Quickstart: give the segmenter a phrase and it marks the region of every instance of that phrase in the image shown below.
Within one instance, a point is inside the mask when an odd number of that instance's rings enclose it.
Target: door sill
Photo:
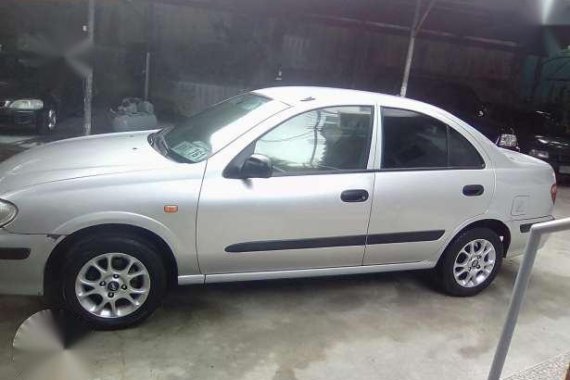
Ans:
[[[200,275],[178,276],[178,284],[182,285],[246,281],[295,278],[348,275],[372,273],[429,269],[434,267],[434,262],[423,261],[416,262],[392,264],[372,265],[345,267],[326,268],[291,270],[277,271],[250,272],[234,273],[227,273]]]

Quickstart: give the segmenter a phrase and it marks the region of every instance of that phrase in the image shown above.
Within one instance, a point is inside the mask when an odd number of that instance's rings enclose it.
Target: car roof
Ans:
[[[391,100],[387,103],[393,103],[395,99],[403,106],[407,105],[412,106],[421,102],[414,100],[397,96],[357,90],[327,87],[305,86],[285,86],[281,87],[275,87],[259,89],[253,92],[290,105],[296,105],[310,100],[325,101],[329,100],[337,103],[341,103],[345,101],[348,103],[352,103],[360,101],[380,103],[384,100]]]

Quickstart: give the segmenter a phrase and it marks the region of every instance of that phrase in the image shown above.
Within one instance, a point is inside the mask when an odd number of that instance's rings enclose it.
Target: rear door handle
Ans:
[[[474,184],[472,185],[467,185],[463,187],[463,194],[466,196],[479,196],[483,194],[484,192],[484,188],[482,185]]]
[[[368,191],[361,189],[355,189],[351,190],[346,190],[341,193],[341,199],[342,201],[351,203],[354,202],[364,202],[368,199],[369,195]]]

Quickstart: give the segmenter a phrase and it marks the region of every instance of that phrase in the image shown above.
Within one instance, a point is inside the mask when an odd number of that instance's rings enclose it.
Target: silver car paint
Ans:
[[[426,261],[435,264],[448,241],[453,237],[455,227],[467,219],[474,218],[485,213],[489,208],[495,188],[495,179],[493,167],[483,148],[465,131],[455,121],[440,114],[430,106],[415,110],[440,120],[453,127],[472,143],[486,162],[484,169],[404,171],[383,171],[375,173],[375,184],[373,205],[369,227],[369,234],[390,233],[409,231],[443,230],[444,234],[439,240],[431,241],[372,245],[366,246],[366,254],[363,265]],[[485,190],[482,196],[468,197],[463,195],[462,190],[466,184],[482,184]],[[402,108],[401,102],[391,99],[382,104],[387,107]]]
[[[180,283],[193,283],[426,268],[433,267],[448,242],[462,228],[476,220],[491,219],[502,221],[511,231],[511,252],[518,253],[527,238],[519,229],[521,224],[549,219],[553,208],[549,190],[554,180],[552,169],[541,161],[519,154],[500,150],[478,132],[447,112],[423,103],[390,96],[347,90],[290,87],[266,89],[257,92],[276,100],[270,110],[237,126],[230,136],[221,136],[220,150],[205,163],[181,164],[166,159],[149,146],[146,139],[149,132],[112,134],[65,140],[28,151],[0,164],[0,197],[17,205],[20,214],[0,232],[0,247],[29,247],[33,251],[28,259],[19,261],[3,260],[0,264],[0,293],[40,294],[43,290],[43,271],[45,263],[56,244],[69,235],[86,227],[110,223],[135,225],[153,231],[170,246],[178,264]],[[384,105],[414,110],[435,116],[458,130],[479,150],[488,166],[480,171],[380,172],[253,179],[248,181],[223,179],[221,173],[230,160],[255,138],[287,118],[310,109],[335,105],[363,105],[376,104],[377,116],[374,143],[368,169],[378,169],[380,162],[380,107]],[[260,253],[226,253],[224,247],[242,241],[347,235],[365,233],[371,211],[370,233],[445,228],[445,235],[435,242],[388,244],[363,248],[353,247],[276,251]],[[366,203],[344,204],[337,197],[344,188],[366,188],[375,194]],[[485,184],[486,194],[472,201],[456,195],[463,184],[480,183]],[[179,212],[174,214],[163,213],[163,205],[178,204]]]
[[[285,111],[267,120],[235,141],[232,145],[209,160],[203,184],[198,215],[197,238],[200,266],[204,273],[222,273],[283,270],[361,265],[364,253],[364,246],[352,246],[238,253],[226,253],[225,248],[233,244],[252,241],[304,239],[343,236],[366,235],[372,200],[360,203],[346,203],[341,201],[340,192],[349,189],[365,189],[372,195],[374,173],[355,173],[289,176],[244,180],[223,178],[222,173],[230,161],[251,142],[275,126],[300,113],[325,106],[344,105],[375,105],[370,100],[366,102],[344,100],[340,102],[328,102],[311,101]],[[371,158],[376,150],[372,149]]]
[[[194,165],[179,165],[165,158],[153,149],[146,140],[148,132],[115,136],[109,135],[47,145],[32,155],[27,155],[17,161],[17,165],[23,173],[21,177],[16,174],[10,174],[6,178],[17,177],[13,182],[19,183],[32,177],[37,170],[45,170],[50,167],[50,162],[56,162],[60,165],[67,160],[71,166],[80,165],[78,169],[59,169],[55,163],[53,171],[47,170],[40,180],[49,178],[53,181],[34,186],[24,186],[22,190],[14,191],[5,197],[15,203],[19,210],[18,217],[4,229],[11,233],[69,235],[86,227],[102,224],[129,224],[147,229],[162,237],[177,254],[179,269],[185,272],[198,272],[197,257],[191,231],[195,231],[195,213],[205,162]],[[112,155],[125,157],[128,165],[113,165],[108,163]],[[86,175],[82,164],[86,162],[95,162],[94,170],[98,174]],[[173,214],[163,212],[163,207],[170,204],[178,205],[180,212]],[[61,156],[69,145],[69,156]],[[107,173],[101,175],[102,168],[108,168]],[[111,151],[104,149],[108,144]],[[146,166],[149,160],[153,165]],[[39,162],[35,167],[32,162]],[[28,156],[35,157],[31,161]]]

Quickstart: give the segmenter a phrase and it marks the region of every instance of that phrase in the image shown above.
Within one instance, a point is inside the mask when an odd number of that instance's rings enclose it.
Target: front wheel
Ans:
[[[503,257],[503,245],[498,235],[492,230],[485,228],[475,228],[466,231],[457,236],[446,249],[439,264],[436,268],[436,275],[444,292],[456,296],[472,296],[487,288],[494,279],[501,266]]]
[[[166,289],[166,271],[155,247],[150,243],[135,237],[126,237],[114,234],[100,234],[76,243],[68,253],[64,269],[63,293],[66,307],[96,329],[113,329],[124,328],[144,320],[158,307]]]

